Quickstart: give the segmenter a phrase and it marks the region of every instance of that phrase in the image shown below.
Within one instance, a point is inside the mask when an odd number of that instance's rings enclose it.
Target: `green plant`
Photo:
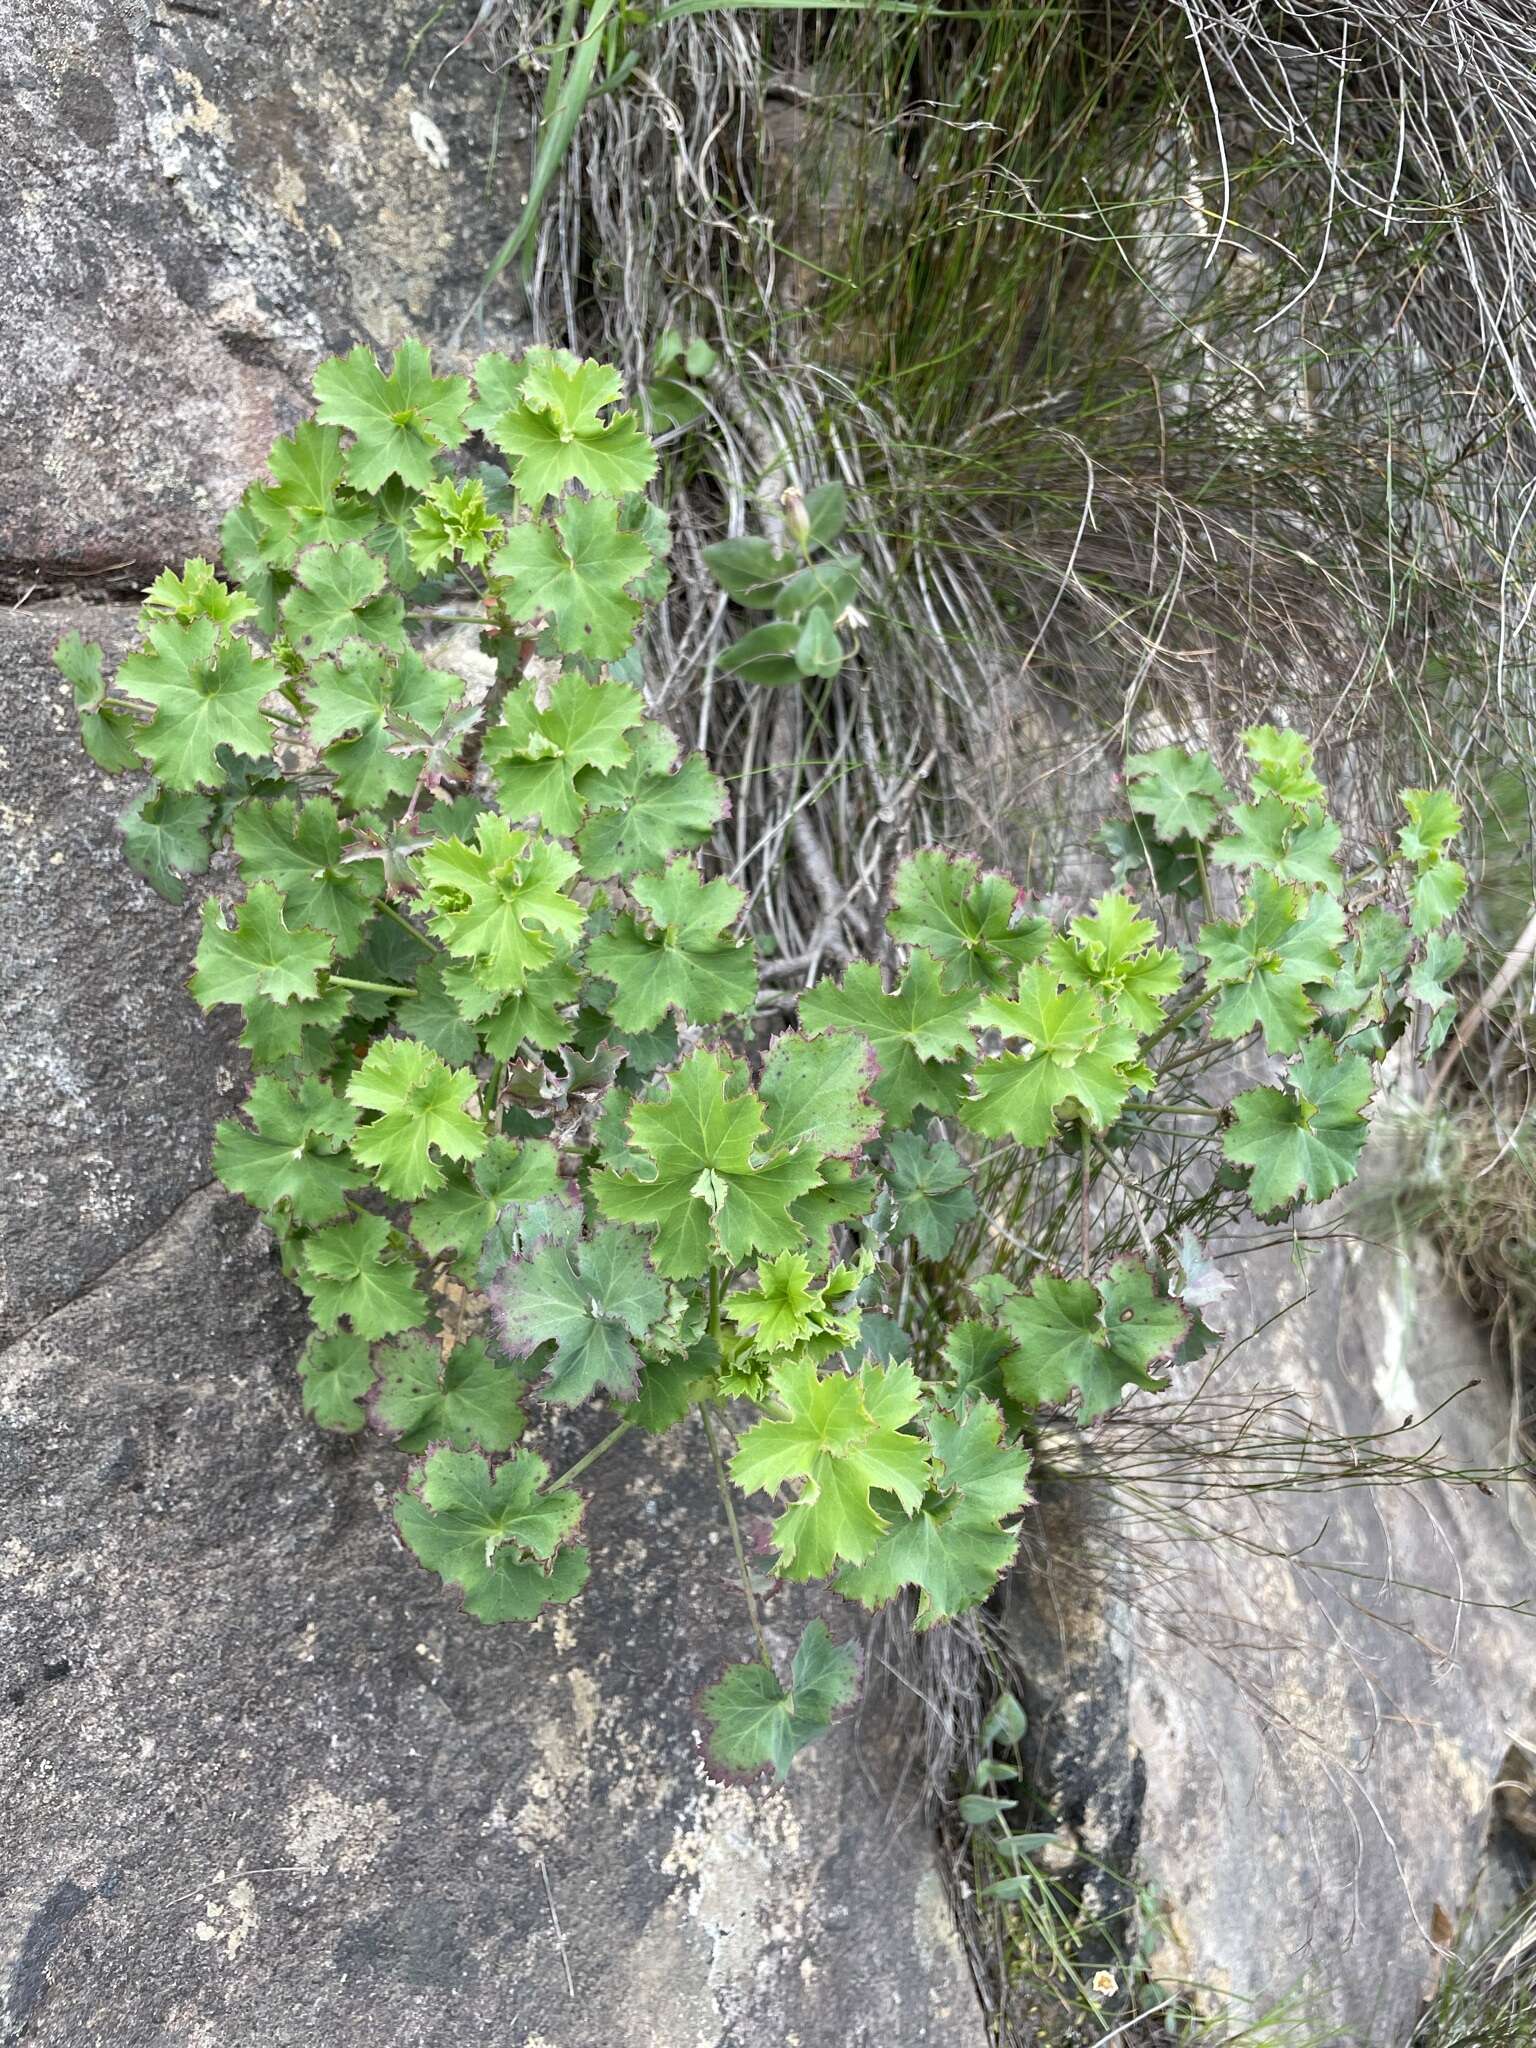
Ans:
[[[765,537],[741,537],[704,548],[704,560],[717,581],[739,607],[772,614],[766,622],[750,629],[726,649],[717,666],[747,684],[782,685],[836,677],[846,657],[843,632],[855,633],[864,620],[856,605],[864,568],[856,554],[832,551],[847,519],[846,493],[840,484],[830,482],[803,496],[792,488],[784,493],[784,532],[797,553],[782,553]]]
[[[1426,1002],[1444,1028],[1454,805],[1411,791],[1402,843],[1345,880],[1306,742],[1266,726],[1247,734],[1251,791],[1231,795],[1208,756],[1169,748],[1131,757],[1121,866],[1150,862],[1169,892],[1162,926],[1117,888],[1059,927],[972,860],[930,849],[901,866],[887,923],[891,972],[868,960],[805,990],[798,1028],[762,1043],[754,944],[738,930],[742,893],[698,855],[727,802],[715,773],[646,713],[635,629],[666,586],[667,520],[643,495],[655,458],[608,369],[548,349],[480,358],[474,379],[433,376],[424,348],[403,344],[388,374],[362,348],[316,372],[317,416],[283,439],[224,525],[224,577],[202,560],[156,578],[143,605],[144,644],[107,683],[99,650],[72,638],[58,650],[97,762],[155,773],[123,818],[128,860],[173,901],[229,850],[245,897],[204,902],[193,995],[241,1010],[254,1079],[243,1114],[218,1126],[215,1171],[263,1213],[317,1326],[299,1366],[305,1406],[323,1428],[381,1431],[414,1458],[394,1510],[401,1539],[483,1621],[526,1619],[579,1593],[588,1573],[576,1480],[624,1434],[698,1424],[724,1500],[759,1655],[705,1694],[717,1767],[781,1769],[853,1693],[856,1660],[813,1621],[783,1683],[768,1652],[729,1481],[777,1500],[772,1575],[823,1579],[870,1608],[915,1587],[919,1629],[983,1601],[1013,1557],[1041,1413],[1070,1404],[1085,1424],[1202,1344],[1200,1259],[1167,1235],[1206,1210],[1202,1179],[1267,1216],[1329,1193],[1354,1175],[1377,1058]],[[1082,1219],[1077,1273],[1053,1274],[1037,1250],[956,1257],[983,1188],[1055,1160],[1057,1216]],[[1141,1260],[1105,1255],[1093,1212],[1136,1155],[1194,1121],[1193,1157]],[[610,1431],[559,1476],[522,1439],[530,1402],[604,1404]],[[1188,1098],[1187,1070],[1213,1044],[1256,1046],[1288,1064],[1227,1107]],[[436,635],[468,623],[488,660],[461,673]],[[1164,943],[1197,898],[1207,911],[1191,946]]]

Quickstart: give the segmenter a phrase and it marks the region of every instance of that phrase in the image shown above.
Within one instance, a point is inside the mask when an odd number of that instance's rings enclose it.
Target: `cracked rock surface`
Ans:
[[[128,793],[78,754],[47,649],[68,626],[122,643],[122,615],[48,605],[0,619],[0,727],[6,737],[7,968],[21,976],[4,1069],[6,1345],[0,1367],[0,2040],[49,2048],[425,2048],[491,2040],[515,2048],[982,2048],[982,2025],[889,1700],[875,1700],[804,1759],[786,1789],[715,1784],[699,1765],[691,1696],[750,1645],[703,1446],[627,1440],[590,1475],[590,1590],[531,1630],[475,1624],[393,1541],[387,1507],[400,1462],[386,1447],[322,1437],[301,1416],[292,1366],[304,1320],[250,1208],[206,1183],[210,1126],[236,1086],[236,1055],[184,994],[196,913],[162,904],[116,857],[110,820]],[[557,1467],[584,1448],[583,1420],[542,1430],[539,1444]],[[770,1625],[781,1649],[804,1617],[783,1607]]]
[[[0,29],[7,89],[8,144],[0,168],[0,208],[8,222],[6,289],[0,295],[0,349],[7,367],[7,430],[0,448],[0,570],[11,587],[64,590],[83,582],[127,590],[172,559],[208,549],[222,513],[261,464],[271,440],[304,412],[314,362],[360,341],[384,348],[413,333],[442,347],[475,295],[498,222],[512,217],[527,179],[516,94],[508,95],[496,164],[488,165],[498,79],[465,56],[432,73],[469,21],[439,24],[406,62],[431,10],[411,0],[263,0],[14,0]],[[470,338],[479,347],[517,340],[508,312],[493,310]]]

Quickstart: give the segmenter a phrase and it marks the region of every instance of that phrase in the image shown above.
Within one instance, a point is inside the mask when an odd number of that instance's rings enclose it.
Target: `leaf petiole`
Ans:
[[[327,974],[328,985],[359,991],[394,996],[411,996],[417,992],[412,988],[347,977],[335,974]]]
[[[626,1434],[634,1427],[633,1421],[626,1418],[563,1472],[546,1481],[539,1491],[558,1490],[571,1484],[594,1464]]]

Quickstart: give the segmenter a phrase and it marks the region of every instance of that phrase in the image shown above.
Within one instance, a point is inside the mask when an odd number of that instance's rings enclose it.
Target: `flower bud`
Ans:
[[[783,507],[786,529],[797,547],[804,548],[810,537],[810,526],[802,493],[795,486],[789,486],[782,494],[781,503]]]

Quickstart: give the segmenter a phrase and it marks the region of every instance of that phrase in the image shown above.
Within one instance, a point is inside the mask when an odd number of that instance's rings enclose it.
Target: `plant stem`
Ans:
[[[327,974],[328,985],[359,991],[378,993],[394,996],[408,996],[416,993],[415,989],[366,980],[350,978],[334,974]]]
[[[763,1631],[727,1475],[721,1458],[708,1402],[699,1402],[699,1410],[704,1426],[717,1486],[725,1512],[744,1596],[755,1641],[764,1666],[772,1672],[773,1664]],[[718,1275],[711,1271],[711,1312],[714,1323],[718,1327]]]
[[[1203,1008],[1211,999],[1213,990],[1205,989],[1168,1017],[1158,1029],[1142,1042],[1141,1051],[1143,1056],[1185,1021]]]
[[[566,1470],[547,1481],[541,1491],[546,1491],[552,1487],[568,1485],[594,1464],[630,1430],[635,1426],[632,1420],[627,1419],[622,1421],[593,1447]]]
[[[1223,1109],[1199,1104],[1169,1104],[1140,1103],[1127,1105],[1128,1113],[1153,1115],[1168,1114],[1204,1117],[1218,1119],[1224,1114]]]
[[[1091,1184],[1089,1167],[1090,1159],[1091,1133],[1086,1120],[1082,1123],[1081,1194],[1081,1213],[1080,1217],[1082,1274],[1085,1279],[1090,1277],[1092,1268],[1091,1225]]]
[[[386,900],[381,898],[376,905],[378,910],[389,918],[429,950],[438,951],[443,950],[437,941],[414,926],[402,913],[397,910]]]
[[[483,1119],[494,1134],[496,1114],[505,1064],[500,1059],[493,1061],[483,1098]]]
[[[1215,918],[1214,901],[1209,881],[1203,846],[1196,842],[1196,855],[1199,881],[1204,908],[1208,919],[1214,922]]]

